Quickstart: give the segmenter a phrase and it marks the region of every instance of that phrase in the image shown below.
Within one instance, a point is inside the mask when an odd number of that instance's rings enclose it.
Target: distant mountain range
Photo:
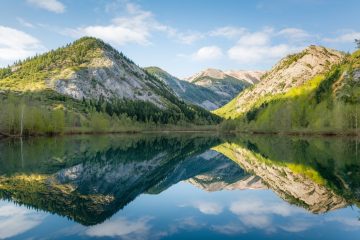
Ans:
[[[163,81],[166,84],[174,91],[176,95],[188,102],[202,107],[208,110],[214,110],[226,104],[240,92],[246,88],[260,81],[260,77],[265,72],[257,71],[229,71],[225,72],[215,69],[207,69],[193,76],[183,80],[179,79],[163,70],[157,67],[146,67],[147,71]]]
[[[204,85],[206,86],[210,84],[215,80],[237,79],[237,80],[242,82],[246,82],[250,84],[255,84],[259,82],[261,77],[265,72],[266,71],[261,71],[239,70],[233,70],[223,71],[218,69],[208,68],[192,76],[183,79],[189,82],[194,83],[198,85]]]
[[[265,73],[261,71],[223,71],[216,69],[207,69],[190,77],[185,79],[185,80],[198,86],[204,87],[214,92],[220,96],[220,104],[221,106],[227,103],[245,89],[249,87],[254,84],[259,82],[261,77]]]

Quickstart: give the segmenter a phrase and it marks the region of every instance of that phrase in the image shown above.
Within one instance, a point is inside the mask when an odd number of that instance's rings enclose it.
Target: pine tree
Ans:
[[[357,49],[360,49],[360,39],[355,39],[355,42]]]

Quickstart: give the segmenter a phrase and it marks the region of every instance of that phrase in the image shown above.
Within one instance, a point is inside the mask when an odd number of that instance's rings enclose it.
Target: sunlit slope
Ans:
[[[241,93],[227,105],[215,111],[219,115],[229,118],[237,117],[241,115],[252,108],[254,104],[264,97],[286,92],[291,88],[300,86],[317,75],[327,72],[334,64],[338,64],[344,57],[344,54],[335,50],[330,49],[318,46],[310,46],[300,52],[286,57],[281,60],[269,71],[262,76],[262,80],[257,84]]]
[[[350,55],[346,56],[340,63],[334,65],[326,72],[315,76],[298,86],[295,86],[282,93],[270,94],[259,98],[245,109],[235,111],[237,98],[235,99],[226,106],[216,111],[219,115],[235,119],[234,123],[238,129],[247,130],[276,131],[319,131],[340,132],[358,131],[358,126],[360,126],[360,113],[359,109],[360,105],[360,50]]]

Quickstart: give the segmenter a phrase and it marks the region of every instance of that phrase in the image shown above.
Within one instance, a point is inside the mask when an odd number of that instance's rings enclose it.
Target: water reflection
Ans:
[[[347,206],[358,206],[360,195],[360,160],[358,156],[359,142],[354,138],[309,138],[274,136],[240,136],[194,135],[185,134],[176,136],[164,135],[134,135],[80,136],[24,139],[22,143],[16,139],[0,141],[0,199],[0,238],[10,238],[39,237],[34,232],[43,232],[43,237],[47,235],[48,213],[54,213],[52,231],[57,234],[55,238],[67,236],[116,238],[144,239],[184,237],[188,234],[217,237],[254,234],[255,230],[263,232],[262,239],[273,235],[277,239],[286,238],[286,233],[299,233],[334,225],[337,230],[342,223],[342,229],[360,230],[356,207],[350,211]],[[345,209],[326,215],[313,215],[313,213],[325,213],[336,209]],[[65,216],[69,221],[56,216]]]
[[[263,183],[277,193],[280,197],[289,202],[303,207],[314,213],[319,213],[344,207],[349,204],[359,204],[360,176],[359,165],[360,167],[360,157],[358,152],[359,144],[358,139],[344,138],[305,138],[273,136],[259,136],[253,135],[251,136],[239,137],[215,147],[214,149],[224,154],[237,163],[244,169],[260,177]]]

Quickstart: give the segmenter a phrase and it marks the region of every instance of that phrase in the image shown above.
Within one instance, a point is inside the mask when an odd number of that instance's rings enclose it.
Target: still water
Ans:
[[[9,139],[0,140],[0,239],[198,239],[360,239],[360,140],[355,138],[313,138],[256,135],[228,136],[183,134],[179,135],[118,135],[57,137],[53,138]]]

